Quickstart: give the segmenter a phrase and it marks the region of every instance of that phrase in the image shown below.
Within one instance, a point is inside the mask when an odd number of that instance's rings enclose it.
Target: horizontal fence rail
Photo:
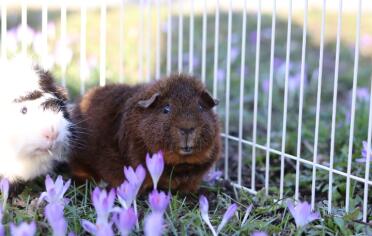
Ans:
[[[73,90],[72,94],[81,95],[93,86],[116,82],[138,83],[156,79],[174,73],[190,73],[200,78],[215,97],[221,100],[221,105],[215,109],[221,120],[223,146],[222,159],[216,166],[233,185],[254,194],[262,191],[281,200],[288,198],[310,201],[313,210],[323,203],[331,214],[340,209],[347,213],[358,207],[362,210],[362,220],[367,223],[372,212],[371,144],[372,138],[372,87],[370,65],[372,42],[372,32],[368,32],[372,9],[372,4],[365,0],[269,1],[240,1],[226,0],[204,1],[139,0],[130,1],[1,1],[1,60],[5,60],[17,51],[37,57],[43,66],[60,75],[62,85]],[[332,16],[337,25],[333,26],[327,21]],[[41,42],[40,52],[37,46],[37,39]],[[353,22],[352,26],[343,23],[347,21]],[[361,161],[356,160],[362,156],[366,158]],[[357,196],[362,202],[354,202]],[[362,141],[367,141],[363,150]]]

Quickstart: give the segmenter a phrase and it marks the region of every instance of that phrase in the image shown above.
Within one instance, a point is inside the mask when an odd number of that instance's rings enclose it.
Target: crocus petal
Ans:
[[[48,204],[45,208],[45,215],[47,219],[49,224],[50,224],[53,231],[53,236],[65,236],[67,231],[67,223],[64,217],[63,206],[60,204],[55,203],[53,204]]]
[[[256,231],[252,233],[251,236],[267,236],[268,234],[266,232],[260,231]]]
[[[213,170],[209,171],[203,178],[203,182],[204,181],[211,184],[212,183],[216,181],[217,180],[222,176],[222,171],[211,171]]]
[[[151,194],[149,196],[149,200],[151,208],[154,212],[164,213],[164,212],[168,206],[170,201],[170,194],[168,194],[168,195],[163,192],[158,192],[157,190],[153,190]]]
[[[92,202],[97,214],[97,224],[102,224],[108,222],[109,214],[113,211],[113,207],[115,199],[115,190],[113,189],[108,193],[107,194],[106,190],[101,190],[97,187],[96,187],[92,194]]]
[[[152,179],[153,183],[154,189],[157,189],[157,185],[160,178],[163,172],[164,168],[164,157],[162,152],[160,150],[159,152],[153,155],[152,158],[151,158],[149,154],[147,154],[146,159],[146,164]]]
[[[45,179],[45,186],[47,191],[48,191],[52,188],[54,188],[54,183],[53,181],[49,175],[47,175]]]
[[[3,204],[2,205],[4,209],[9,195],[9,182],[6,178],[2,178],[0,182],[0,189],[2,196],[3,200]]]
[[[227,223],[233,216],[237,210],[237,208],[238,208],[236,204],[231,204],[225,213],[221,222],[217,229],[217,233],[219,233]]]
[[[122,209],[120,213],[114,218],[114,221],[117,228],[120,232],[122,236],[125,236],[129,234],[135,225],[137,221],[137,217],[132,207],[127,209]]]
[[[135,195],[135,187],[127,181],[125,181],[122,185],[117,188],[117,191],[118,199],[123,208],[129,208],[133,202],[136,196]]]
[[[154,212],[153,212],[145,218],[145,224],[144,228],[145,236],[161,236],[163,232],[163,218],[162,214]]]
[[[203,216],[203,214],[208,214],[209,206],[209,204],[207,198],[203,195],[199,198],[199,202],[200,210]]]
[[[209,205],[207,198],[203,195],[201,195],[199,199],[199,206],[201,214],[201,216],[203,220],[207,225],[210,229],[213,235],[216,236],[217,234],[215,230],[210,221],[208,213]]]
[[[31,236],[35,235],[36,231],[36,226],[35,222],[28,223],[24,222],[17,226],[13,224],[10,224],[10,231],[12,236]]]
[[[126,178],[128,182],[134,186],[135,186],[135,196],[137,196],[139,190],[145,178],[146,174],[146,172],[142,165],[138,165],[135,171],[134,170],[132,167],[124,167],[124,173]]]
[[[307,202],[299,202],[295,207],[292,202],[293,201],[287,201],[287,206],[289,210],[295,221],[297,227],[302,227],[315,220],[320,219],[320,215],[319,212],[312,213],[310,204]]]
[[[91,234],[95,235],[97,233],[97,229],[96,225],[91,222],[86,220],[82,220],[81,223],[82,226],[85,231]]]
[[[49,175],[47,175],[45,181],[46,192],[43,192],[40,196],[38,202],[39,205],[44,200],[46,201],[50,204],[58,203],[62,205],[65,205],[68,200],[68,199],[64,198],[64,195],[68,189],[71,183],[71,180],[69,180],[64,184],[62,177],[63,176],[58,176],[55,182],[51,179]]]

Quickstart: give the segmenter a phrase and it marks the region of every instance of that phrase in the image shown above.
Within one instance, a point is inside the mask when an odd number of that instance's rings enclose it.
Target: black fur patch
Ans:
[[[44,110],[51,110],[57,112],[63,111],[63,110],[65,106],[65,102],[59,99],[49,98],[51,99],[48,99],[44,102],[40,105],[42,105]]]
[[[43,93],[39,91],[34,91],[24,96],[20,96],[20,97],[14,100],[14,102],[19,103],[26,101],[36,100],[37,99],[43,96]]]
[[[51,94],[57,98],[63,101],[67,101],[67,95],[64,89],[56,85],[53,77],[49,72],[44,70],[37,66],[36,65],[35,69],[40,78],[39,83],[40,86],[43,92]]]

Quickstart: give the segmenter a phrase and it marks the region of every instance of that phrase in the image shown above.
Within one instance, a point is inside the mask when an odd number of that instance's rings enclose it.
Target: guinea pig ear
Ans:
[[[139,107],[143,108],[147,108],[151,106],[156,100],[159,95],[160,97],[160,93],[157,93],[153,94],[150,98],[146,100],[141,100],[137,102],[139,103],[137,103]]]
[[[204,90],[201,95],[201,98],[204,103],[210,108],[212,108],[217,105],[219,104],[219,100],[212,97],[212,96],[208,91]]]

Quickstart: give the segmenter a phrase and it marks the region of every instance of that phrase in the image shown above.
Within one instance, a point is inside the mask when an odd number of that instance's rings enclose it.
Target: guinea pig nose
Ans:
[[[180,131],[182,135],[188,135],[192,133],[195,129],[193,128],[180,128]]]
[[[59,133],[53,128],[49,129],[48,129],[43,132],[43,136],[49,141],[53,141],[57,139],[55,138],[57,138]]]

